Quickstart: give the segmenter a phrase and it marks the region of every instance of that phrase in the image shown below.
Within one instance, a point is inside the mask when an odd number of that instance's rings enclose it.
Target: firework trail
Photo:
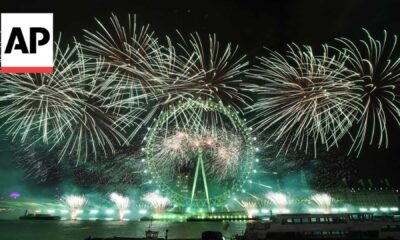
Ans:
[[[51,74],[8,74],[3,77],[0,86],[0,104],[1,102],[0,114],[4,120],[2,126],[13,140],[23,142],[35,135],[38,141],[54,146],[65,137],[65,128],[69,126],[70,119],[76,118],[79,100],[77,97],[78,90],[76,85],[77,79],[77,67],[81,63],[72,59],[76,54],[78,50],[76,46],[63,50],[59,47],[60,41],[55,43],[54,64],[54,72]]]
[[[366,40],[360,40],[359,44],[345,38],[336,39],[343,45],[338,51],[342,54],[348,57],[347,67],[359,74],[360,81],[357,82],[361,89],[362,107],[360,112],[357,116],[357,126],[358,130],[353,137],[353,144],[349,152],[355,152],[359,155],[365,143],[372,145],[377,142],[378,148],[383,146],[387,148],[389,143],[389,136],[387,126],[389,121],[393,121],[400,126],[400,93],[398,90],[400,86],[400,65],[399,50],[397,46],[397,36],[394,35],[392,41],[388,41],[388,34],[384,30],[384,36],[382,41],[374,38],[364,29],[366,35]]]
[[[244,57],[237,57],[237,47],[232,47],[230,43],[222,48],[214,35],[210,35],[207,43],[203,43],[197,34],[190,35],[188,40],[179,34],[182,40],[180,44],[175,44],[167,37],[167,45],[158,44],[158,40],[150,30],[148,25],[140,27],[136,23],[136,18],[129,15],[127,24],[121,24],[116,15],[111,15],[110,24],[104,24],[97,20],[99,30],[94,32],[85,30],[85,41],[84,48],[90,57],[101,57],[107,65],[119,72],[118,80],[106,83],[110,88],[109,97],[113,98],[113,102],[125,107],[134,109],[138,107],[146,108],[150,103],[153,107],[142,113],[143,121],[141,125],[146,124],[158,113],[170,105],[174,105],[181,101],[195,98],[220,100],[232,103],[244,103],[250,99],[242,90],[246,84],[242,82],[241,77],[248,63]],[[139,129],[135,129],[127,139],[131,140]]]
[[[311,197],[311,200],[316,204],[322,209],[323,213],[327,213],[326,214],[330,213],[330,209],[332,204],[332,197],[328,194],[323,193],[321,194],[316,194]]]
[[[115,70],[119,73],[114,80],[104,82],[108,89],[108,97],[112,100],[113,104],[130,110],[130,114],[135,118],[139,115],[143,118],[141,126],[151,120],[165,105],[175,101],[184,99],[190,96],[184,91],[177,89],[176,82],[182,79],[189,80],[194,77],[189,75],[188,69],[193,63],[190,61],[182,62],[175,52],[175,49],[169,40],[167,46],[161,46],[148,25],[140,27],[136,22],[136,15],[132,18],[129,14],[127,24],[122,24],[116,15],[113,14],[110,18],[110,24],[104,24],[96,19],[100,30],[93,32],[85,29],[85,43],[83,47],[88,57],[104,59],[105,64],[104,68]],[[134,137],[138,130],[131,131],[130,141]],[[149,103],[152,107],[148,108]],[[144,111],[137,111],[141,109]]]
[[[130,201],[129,198],[114,192],[110,194],[110,199],[115,205],[118,208],[119,212],[119,219],[122,221],[130,205]]]
[[[96,61],[92,62],[98,67],[91,69],[86,67],[88,62],[84,58],[79,44],[75,44],[73,48],[68,48],[63,52],[59,47],[59,41],[56,45],[54,74],[13,74],[7,75],[0,85],[1,103],[0,113],[5,120],[2,126],[6,128],[6,132],[13,139],[26,144],[28,148],[41,143],[45,143],[49,149],[59,152],[59,161],[66,157],[72,157],[78,162],[82,160],[86,161],[90,155],[95,159],[100,151],[105,154],[114,152],[116,146],[122,145],[126,140],[122,133],[123,123],[128,121],[134,126],[135,120],[124,113],[106,96],[108,89],[102,82],[115,80],[115,72],[108,72],[102,67],[105,63]]]
[[[266,198],[273,204],[277,207],[279,213],[284,213],[286,209],[287,211],[288,200],[287,196],[283,193],[275,192],[277,193],[271,192],[266,195]]]
[[[105,90],[106,98],[110,100],[109,108],[115,107],[119,110],[123,109],[124,111],[122,123],[126,123],[123,127],[129,129],[130,134],[126,141],[130,142],[143,125],[152,120],[153,116],[157,113],[157,101],[164,98],[167,100],[168,90],[174,89],[168,86],[173,82],[168,80],[179,78],[176,73],[174,68],[176,64],[175,55],[170,51],[168,47],[162,47],[158,42],[148,25],[140,26],[136,23],[136,16],[128,15],[128,20],[126,24],[122,24],[116,15],[112,14],[109,24],[104,24],[96,19],[99,29],[96,31],[85,30],[85,42],[83,45],[85,56],[90,59],[94,58],[98,58],[105,62],[102,68],[108,71],[114,71],[118,74],[112,79],[106,79],[102,85]],[[134,120],[141,119],[138,123],[138,127],[133,127],[130,123],[130,117]],[[97,70],[98,66],[89,67]]]
[[[176,85],[181,92],[186,92],[195,98],[208,99],[212,99],[215,101],[221,101],[226,104],[236,106],[239,104],[245,104],[252,99],[243,91],[248,85],[242,81],[243,74],[248,64],[244,56],[238,56],[238,46],[233,46],[230,43],[223,47],[218,41],[215,34],[208,37],[208,41],[203,41],[197,33],[191,35],[187,40],[183,35],[179,34],[182,40],[178,47],[178,51],[182,52],[182,62],[192,62],[193,64],[187,66],[188,70],[192,77],[188,79],[181,79]]]
[[[168,204],[169,204],[170,200],[166,197],[161,196],[158,192],[151,192],[153,193],[148,193],[143,196],[143,200],[145,201],[152,206],[157,214],[162,213]]]
[[[242,82],[241,78],[245,69],[248,64],[244,57],[237,57],[237,47],[232,47],[230,43],[222,48],[214,35],[209,37],[208,42],[203,43],[198,34],[192,34],[187,40],[181,35],[181,43],[174,45],[168,37],[168,47],[162,47],[160,56],[156,62],[159,67],[157,71],[164,84],[157,89],[161,89],[156,95],[152,97],[154,109],[144,118],[148,120],[160,112],[172,106],[176,106],[184,102],[190,102],[194,99],[205,100],[212,100],[236,107],[240,111],[239,105],[246,105],[250,98],[246,95],[244,90],[248,84]],[[200,117],[206,118],[211,114],[204,111],[199,112],[193,112],[196,120],[200,122]],[[221,118],[221,113],[213,112],[213,119]]]
[[[324,53],[320,56],[315,56],[311,48],[306,46],[302,48],[294,44],[289,46],[289,50],[285,56],[271,51],[269,57],[259,57],[259,64],[247,75],[264,83],[260,85],[253,85],[252,90],[260,94],[261,99],[248,109],[255,114],[255,130],[269,135],[267,141],[279,142],[283,145],[280,149],[286,152],[290,149],[303,149],[306,153],[311,147],[316,152],[316,144],[321,143],[327,150],[333,145],[337,145],[338,140],[347,132],[359,110],[359,97],[357,93],[358,87],[352,77],[357,75],[345,67],[342,58],[329,57],[328,47],[324,46]]]
[[[84,196],[74,195],[67,195],[62,198],[62,201],[69,207],[70,211],[70,219],[73,220],[77,220],[77,216],[80,212],[81,210],[87,202],[87,200]]]
[[[88,52],[89,57],[99,57],[103,58],[106,64],[120,72],[117,81],[112,81],[112,91],[109,96],[114,96],[114,101],[125,101],[129,106],[136,107],[141,98],[147,98],[146,93],[153,92],[157,89],[153,87],[162,84],[161,80],[156,77],[154,68],[157,62],[154,62],[155,58],[159,53],[160,48],[154,35],[150,30],[148,25],[140,27],[136,22],[136,16],[128,15],[128,19],[127,24],[121,24],[117,16],[112,14],[109,24],[104,24],[96,19],[99,29],[93,32],[84,29],[86,41],[83,48]],[[130,103],[124,100],[129,99]]]
[[[80,64],[79,73],[80,78],[79,87],[77,93],[79,101],[75,116],[69,120],[69,125],[64,129],[65,137],[61,142],[63,147],[60,152],[60,156],[75,156],[78,163],[81,160],[86,161],[89,157],[96,159],[100,151],[104,155],[115,153],[117,147],[123,145],[126,141],[124,134],[124,128],[128,122],[135,127],[135,119],[128,117],[122,112],[121,107],[117,107],[107,96],[108,87],[103,85],[105,81],[114,81],[116,77],[115,71],[108,72],[103,69],[104,62],[96,62],[97,68],[88,70],[84,64]],[[82,62],[86,61],[82,59]]]
[[[129,15],[127,25],[122,25],[116,16],[112,14],[109,25],[98,22],[99,30],[93,32],[85,30],[85,41],[83,45],[75,43],[73,48],[61,52],[57,42],[55,57],[55,74],[43,74],[9,75],[0,85],[2,107],[0,111],[5,120],[3,126],[14,140],[24,141],[36,131],[40,140],[52,147],[61,144],[60,159],[66,156],[74,156],[79,161],[97,157],[98,152],[113,154],[119,145],[131,142],[141,128],[166,107],[196,97],[243,102],[246,98],[238,89],[242,84],[240,76],[247,64],[243,57],[237,58],[235,49],[228,44],[225,48],[220,49],[220,45],[214,36],[209,39],[208,49],[203,49],[203,45],[197,35],[179,45],[178,52],[169,38],[167,46],[161,46],[150,31],[148,26],[140,27],[136,24],[136,18]]]

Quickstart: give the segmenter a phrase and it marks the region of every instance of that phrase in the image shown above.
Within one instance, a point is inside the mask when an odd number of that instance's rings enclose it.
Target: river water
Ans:
[[[0,240],[82,240],[89,236],[100,237],[122,236],[143,237],[145,232],[149,227],[150,222],[128,221],[123,222],[117,221],[33,221],[11,220],[0,220]],[[222,232],[226,239],[228,239],[235,234],[239,234],[243,232],[245,228],[245,222],[232,222],[228,223],[218,222],[152,222],[152,229],[160,232],[159,237],[165,237],[165,229],[169,229],[168,238],[193,239],[200,239],[202,231],[213,230]]]

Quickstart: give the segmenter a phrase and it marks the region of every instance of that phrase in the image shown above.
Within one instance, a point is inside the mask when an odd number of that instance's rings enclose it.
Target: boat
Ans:
[[[61,220],[61,217],[59,216],[55,216],[48,214],[35,214],[29,213],[26,210],[24,216],[20,216],[19,219],[22,220]]]
[[[400,239],[400,216],[375,216],[371,213],[348,213],[346,214],[280,214],[271,217],[270,221],[260,222],[255,222],[247,223],[244,236],[237,237],[237,239],[250,240],[276,240],[280,239],[284,240],[293,239]]]
[[[118,236],[102,238],[97,237],[93,237],[89,236],[88,238],[85,238],[85,240],[164,240],[168,238],[160,238],[158,237],[159,233],[158,231],[153,231],[149,229],[150,230],[145,231],[145,237],[118,237]],[[168,230],[166,231],[166,235],[167,237]]]
[[[214,217],[189,217],[185,220],[188,222],[213,222],[232,221],[260,221],[261,219],[260,217],[244,218],[245,217],[240,218],[234,217],[218,218]]]
[[[103,238],[93,237],[89,236],[88,238],[85,238],[85,240],[200,240],[200,238],[196,239],[186,239],[188,238],[180,239],[172,239],[168,238],[168,229],[166,232],[165,238],[160,238],[159,235],[158,237],[159,233],[158,231],[153,231],[149,230],[145,232],[145,237],[116,237],[118,236],[113,237],[109,237]],[[224,238],[222,233],[217,231],[206,231],[201,233],[201,240],[223,240],[226,238]]]
[[[26,214],[28,215],[18,217],[21,220],[61,220],[61,217],[59,216],[54,216],[47,214]]]

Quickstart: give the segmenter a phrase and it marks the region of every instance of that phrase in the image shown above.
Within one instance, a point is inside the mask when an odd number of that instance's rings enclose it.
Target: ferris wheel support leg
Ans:
[[[191,205],[193,202],[194,196],[197,184],[198,175],[200,164],[200,157],[201,159],[200,155],[199,155],[196,166],[194,180],[193,179],[193,184],[191,198]]]
[[[202,156],[202,152],[199,153],[200,160],[202,171],[203,182],[205,190],[207,201],[208,207],[210,207],[209,194],[208,190],[208,186],[207,182],[206,177],[204,166],[204,164]]]

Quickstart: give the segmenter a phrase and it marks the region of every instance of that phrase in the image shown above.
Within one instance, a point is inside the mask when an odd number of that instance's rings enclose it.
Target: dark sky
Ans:
[[[93,17],[103,20],[107,19],[112,11],[120,17],[125,17],[129,13],[136,13],[139,24],[149,23],[157,35],[162,38],[166,35],[175,36],[176,28],[183,33],[190,33],[196,31],[203,35],[210,33],[216,33],[221,42],[231,42],[240,45],[240,52],[252,57],[264,54],[263,46],[283,52],[287,43],[294,42],[300,44],[307,44],[317,48],[324,43],[332,43],[335,37],[347,37],[353,40],[357,40],[365,36],[361,30],[364,27],[377,37],[381,37],[384,29],[393,34],[398,34],[400,30],[400,0],[372,0],[368,1],[356,0],[297,0],[223,1],[172,1],[168,0],[152,1],[121,0],[95,1],[38,1],[34,0],[24,1],[6,1],[2,0],[0,6],[0,12],[53,12],[55,20],[55,32],[62,32],[65,39],[70,39],[74,36],[82,38],[82,28],[93,29],[97,26]],[[390,145],[389,149],[378,150],[374,147],[367,147],[357,161],[361,176],[376,178],[389,176],[393,182],[400,183],[397,173],[400,169],[400,163],[398,155],[400,132],[398,127],[391,123],[390,130]]]
[[[202,34],[217,33],[221,41],[233,42],[240,45],[243,52],[249,55],[257,55],[263,46],[278,50],[283,49],[287,43],[295,42],[299,44],[307,44],[318,47],[321,43],[330,42],[336,37],[344,36],[356,39],[363,36],[361,30],[362,26],[374,34],[381,34],[383,28],[393,33],[398,33],[400,28],[398,11],[400,4],[398,0],[372,0],[368,1],[358,0],[299,0],[221,1],[149,1],[129,0],[63,1],[41,1],[33,0],[25,1],[1,1],[0,12],[53,12],[55,16],[55,30],[63,32],[67,36],[82,35],[82,28],[94,29],[95,25],[94,17],[104,20],[109,17],[111,12],[121,17],[131,13],[137,14],[139,24],[149,23],[159,36],[174,35],[177,28],[184,33],[188,33],[196,31]]]

